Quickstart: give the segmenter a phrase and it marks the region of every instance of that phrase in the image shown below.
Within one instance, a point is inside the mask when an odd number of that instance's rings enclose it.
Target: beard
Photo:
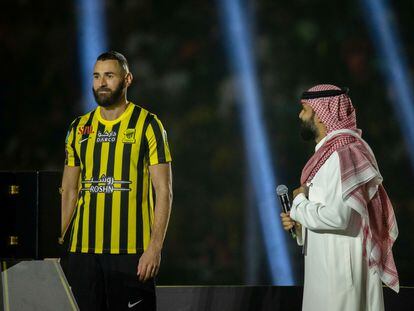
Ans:
[[[92,87],[94,97],[97,104],[102,107],[109,107],[114,105],[119,101],[122,96],[123,91],[124,87],[124,82],[120,83],[116,89],[112,91],[112,90],[108,88],[102,87],[96,90]],[[99,91],[106,91],[109,93],[101,94],[99,93]]]
[[[301,125],[300,134],[303,140],[308,141],[315,140],[318,135],[318,131],[314,123],[315,122],[312,122],[313,117],[311,120],[303,121],[302,120]]]

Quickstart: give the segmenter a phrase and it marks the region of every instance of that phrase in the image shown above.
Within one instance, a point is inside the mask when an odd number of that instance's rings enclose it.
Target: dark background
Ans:
[[[135,78],[129,93],[129,99],[157,114],[167,129],[174,162],[174,203],[158,284],[266,284],[270,283],[260,235],[257,240],[257,253],[253,279],[247,271],[252,265],[246,243],[246,228],[248,209],[254,208],[244,149],[238,106],[227,56],[224,34],[220,26],[217,2],[196,0],[157,1],[141,0],[119,1],[107,0],[105,4],[109,47],[126,55]],[[254,17],[254,50],[263,102],[264,123],[268,135],[278,177],[291,188],[297,186],[302,167],[312,152],[313,145],[302,142],[298,134],[299,93],[313,85],[326,82],[349,87],[363,136],[375,152],[384,180],[384,184],[394,205],[400,232],[394,251],[402,285],[414,285],[413,255],[414,231],[412,224],[414,209],[414,195],[412,189],[413,172],[409,163],[409,155],[392,105],[393,91],[387,86],[381,71],[384,60],[380,58],[371,39],[359,1],[289,1],[249,1]],[[2,67],[0,90],[0,130],[2,141],[0,152],[0,170],[62,170],[64,162],[64,140],[69,123],[82,112],[82,102],[76,7],[73,1],[18,1],[3,1],[0,16],[0,60]],[[414,53],[413,18],[414,1],[396,1],[392,7],[405,52],[409,60],[409,72],[413,73],[413,62],[408,57]],[[290,246],[299,283],[301,279],[302,258],[293,241]]]

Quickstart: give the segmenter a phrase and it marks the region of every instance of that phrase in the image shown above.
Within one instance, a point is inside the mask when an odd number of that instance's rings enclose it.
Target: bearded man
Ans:
[[[93,75],[93,93],[98,106],[95,110],[75,119],[70,126],[66,140],[66,158],[62,183],[62,241],[70,225],[67,277],[81,310],[156,310],[155,279],[159,269],[162,248],[168,224],[172,201],[172,189],[171,158],[165,130],[157,116],[127,100],[127,90],[133,80],[126,58],[120,53],[112,51],[101,54],[95,63]]]
[[[302,245],[305,258],[305,274],[302,310],[311,311],[380,311],[384,309],[382,282],[397,292],[399,291],[399,280],[392,253],[392,246],[398,235],[397,226],[392,205],[382,184],[382,178],[374,155],[371,149],[361,136],[362,131],[357,128],[355,110],[348,95],[348,89],[326,84],[314,86],[303,94],[301,99],[302,109],[299,115],[302,125],[301,134],[304,139],[316,141],[315,152],[303,169],[299,188],[293,191],[293,200],[291,212],[280,214],[285,231],[295,227],[298,243]]]

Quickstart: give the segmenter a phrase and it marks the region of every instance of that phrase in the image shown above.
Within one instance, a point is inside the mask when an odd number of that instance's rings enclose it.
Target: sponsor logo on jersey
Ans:
[[[87,135],[95,133],[93,129],[93,126],[91,125],[87,126],[79,126],[78,129],[78,134],[81,135]]]
[[[134,129],[126,129],[124,133],[124,137],[122,142],[128,144],[134,144],[135,142],[135,134],[136,130]]]
[[[87,191],[91,193],[104,193],[108,194],[117,191],[132,191],[129,187],[132,181],[115,180],[114,177],[107,176],[103,174],[101,177],[96,179],[92,178],[88,180],[84,180],[80,183],[82,183],[82,187],[81,191]]]
[[[81,144],[86,141],[90,138],[92,137],[88,136],[87,137],[80,140],[79,139],[79,144]]]
[[[104,133],[101,133],[99,130],[98,132],[96,142],[99,143],[111,142],[115,142],[117,137],[117,132],[113,131],[109,132],[108,131],[104,131]]]

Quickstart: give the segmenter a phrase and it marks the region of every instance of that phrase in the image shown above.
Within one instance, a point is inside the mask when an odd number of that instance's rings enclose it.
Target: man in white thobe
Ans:
[[[303,170],[300,187],[293,192],[294,198],[290,214],[281,214],[284,229],[288,230],[295,226],[298,243],[303,246],[305,258],[305,277],[302,310],[328,311],[384,311],[382,282],[398,292],[399,288],[398,277],[391,249],[393,243],[398,235],[398,231],[392,207],[387,195],[382,185],[382,179],[372,151],[361,137],[361,131],[356,128],[356,115],[347,91],[332,85],[324,84],[313,87],[302,95],[302,110],[299,116],[302,122],[302,135],[305,140],[314,139],[317,144],[314,153]]]

